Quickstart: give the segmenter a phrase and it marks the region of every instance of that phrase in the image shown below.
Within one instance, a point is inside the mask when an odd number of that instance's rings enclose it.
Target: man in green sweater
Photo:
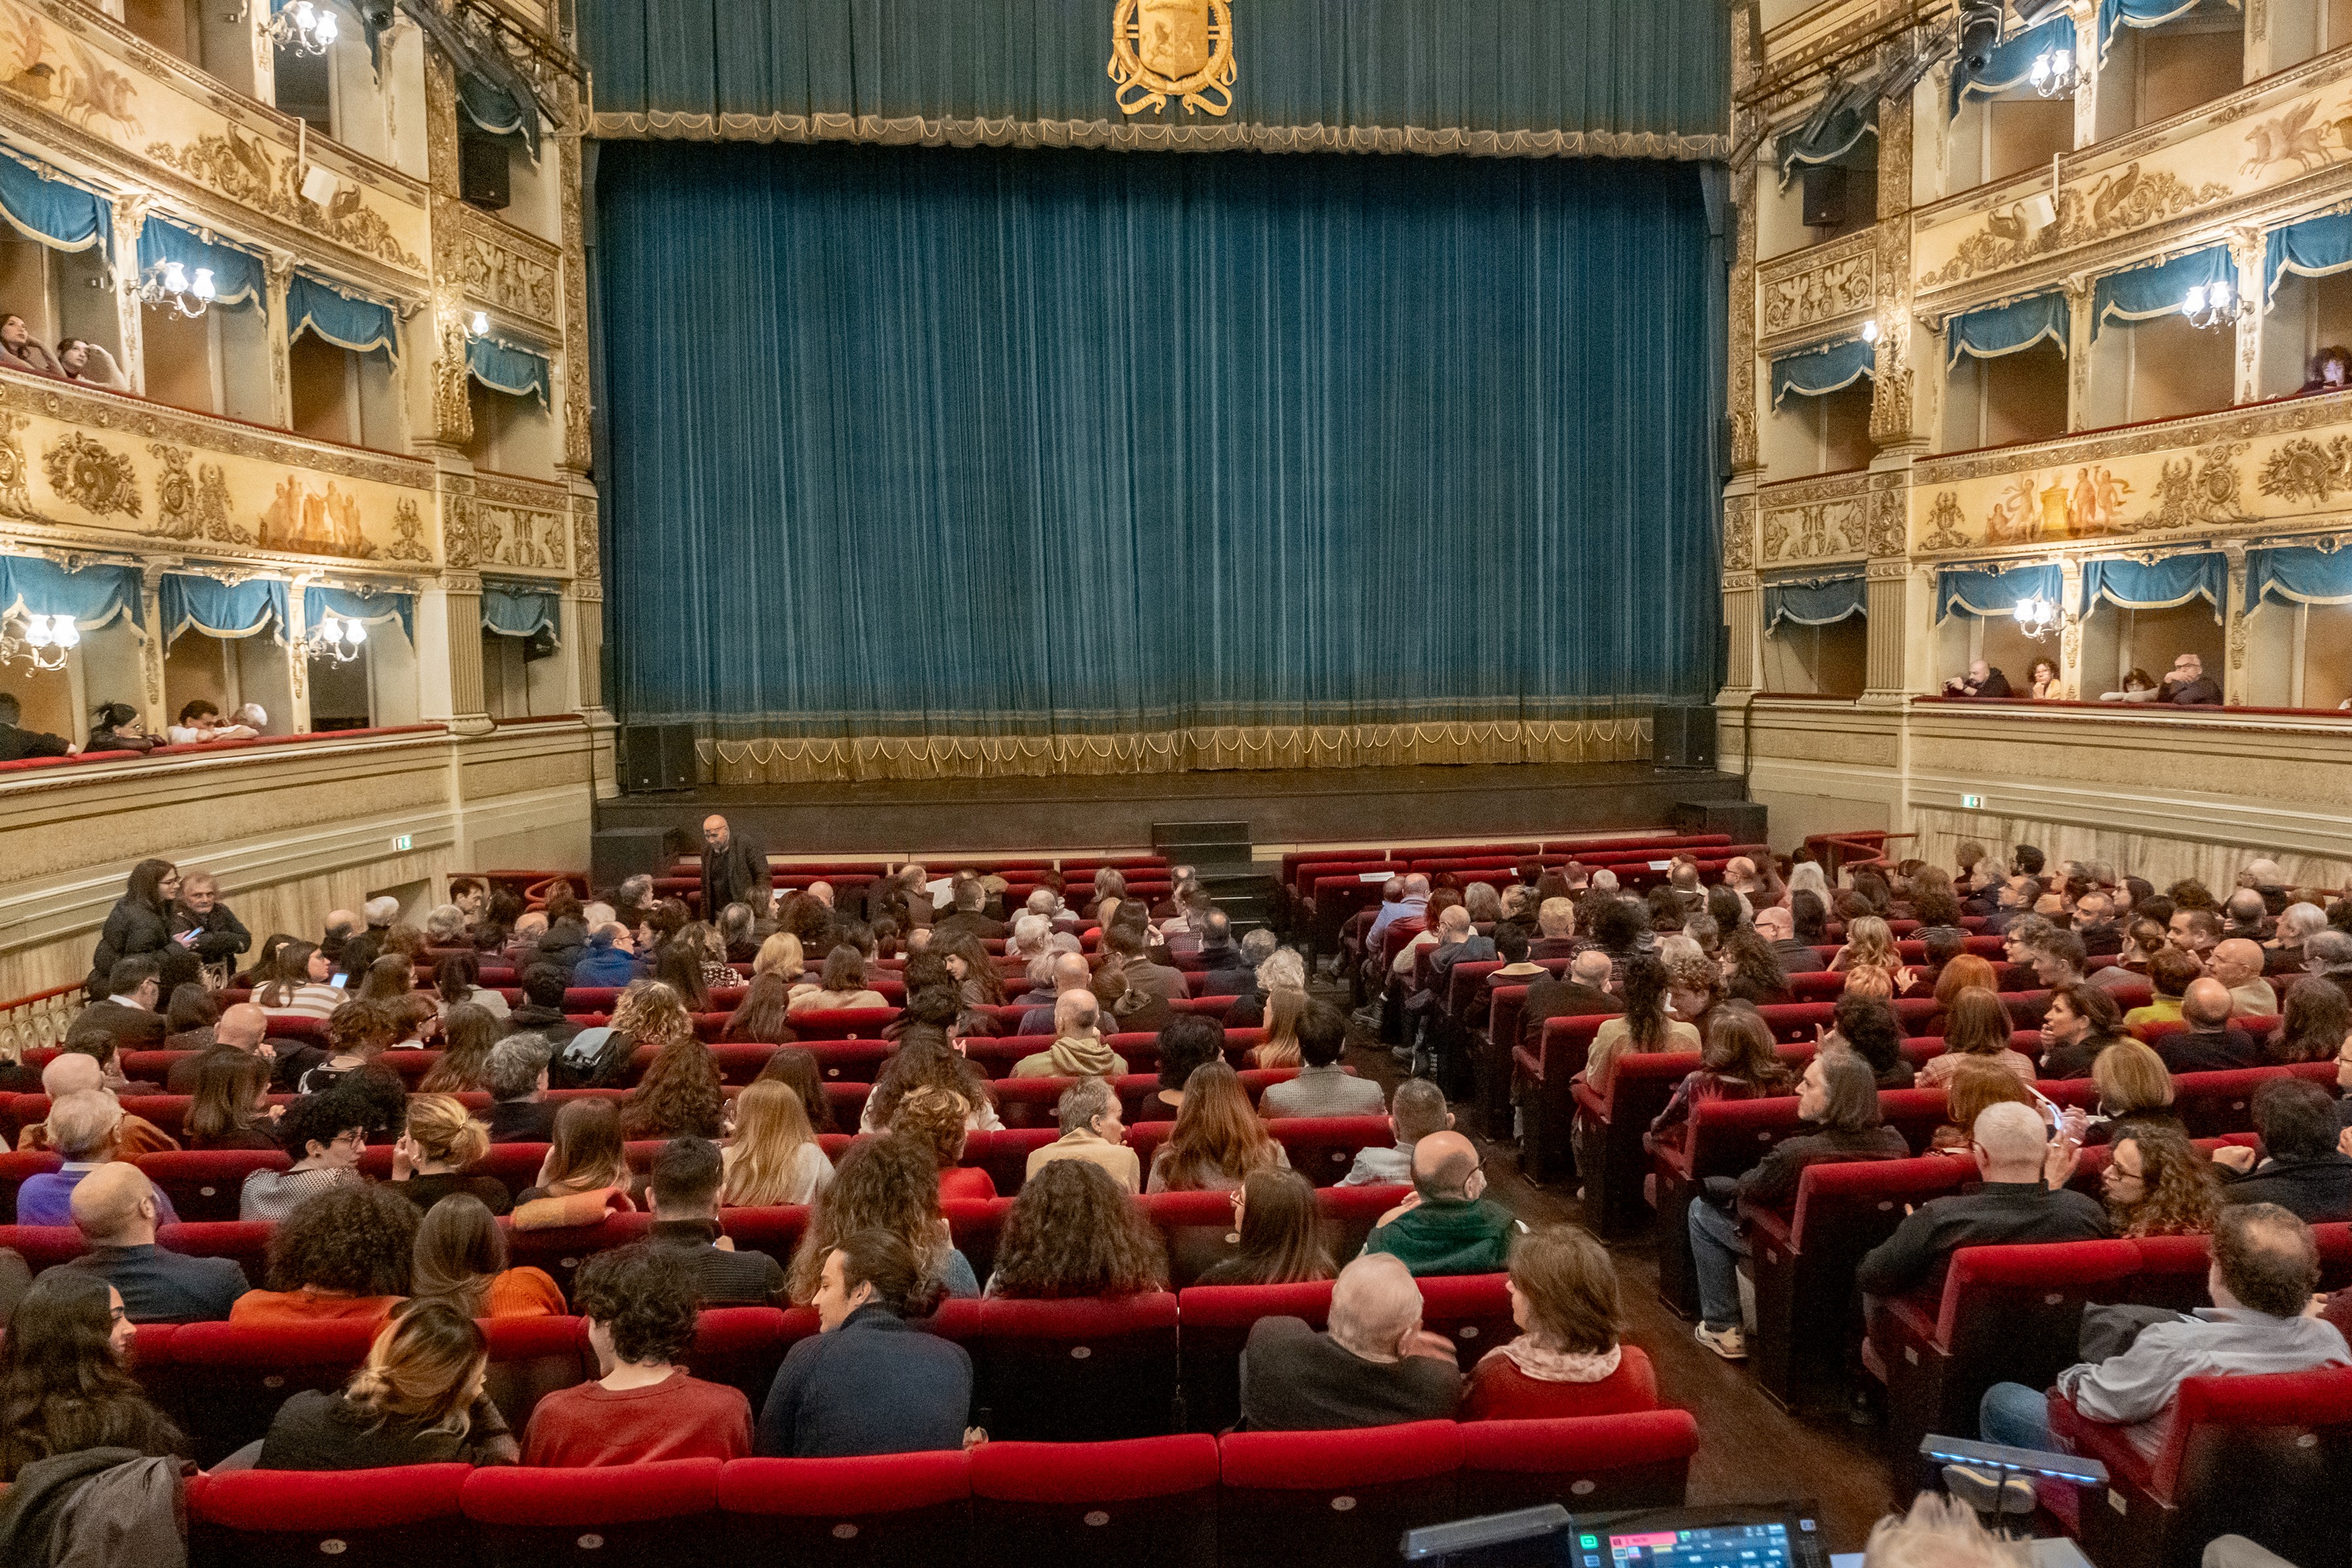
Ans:
[[[1485,1199],[1486,1179],[1477,1152],[1466,1136],[1448,1131],[1423,1137],[1415,1146],[1412,1167],[1413,1194],[1382,1216],[1367,1239],[1364,1252],[1395,1255],[1417,1277],[1503,1272],[1513,1238],[1527,1229],[1500,1206]]]

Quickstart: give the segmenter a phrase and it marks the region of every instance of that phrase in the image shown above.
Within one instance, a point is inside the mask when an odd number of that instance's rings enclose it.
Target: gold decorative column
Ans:
[[[1875,262],[1877,337],[1870,436],[1881,451],[1925,446],[1925,434],[1918,429],[1914,388],[1910,226],[1909,217],[1914,139],[1913,100],[1907,95],[1878,100],[1879,169]]]
[[[1723,547],[1722,551],[1724,609],[1728,638],[1726,699],[1743,698],[1759,688],[1761,624],[1759,579],[1754,570],[1755,501],[1752,495],[1741,494],[1727,497],[1723,509]]]
[[[474,522],[474,480],[467,475],[444,469],[439,478],[444,558],[446,568],[437,593],[445,610],[444,632],[433,650],[446,664],[446,718],[460,731],[488,728],[482,672],[481,582],[476,570],[481,563]]]
[[[135,295],[139,284],[138,247],[143,226],[148,198],[144,194],[117,195],[111,201],[115,288],[121,348],[120,362],[134,394],[145,395],[142,309]]]
[[[2093,307],[2095,286],[2093,279],[2084,274],[2066,278],[2063,286],[2069,308],[2067,431],[2084,429],[2088,425],[2090,365],[2094,328]]]
[[[291,408],[288,296],[296,258],[291,254],[272,248],[266,253],[265,296],[264,300],[273,395],[271,423],[280,428],[292,428],[293,419]]]
[[[429,332],[433,349],[428,370],[435,442],[461,448],[474,438],[467,383],[466,331],[469,314],[464,293],[464,227],[455,80],[450,65],[436,49],[425,50],[426,101],[425,111],[431,222],[433,290]]]
[[[574,661],[580,710],[584,714],[600,712],[604,708],[601,659],[604,638],[604,604],[597,503],[592,496],[575,496],[572,502],[574,579],[572,585],[578,635],[570,652]]]
[[[2223,610],[2227,637],[2225,666],[2221,679],[2225,706],[2240,706],[2245,704],[2246,662],[2250,616],[2254,606],[2248,602],[2248,571],[2245,557],[2246,544],[2242,539],[2223,542],[2221,546],[2228,565],[2227,595]]]
[[[2236,351],[2233,403],[2242,405],[2260,401],[2260,374],[2263,324],[2266,311],[2261,309],[2266,256],[2266,234],[2258,226],[2248,226],[2232,230],[2228,245],[2246,299],[2256,303],[2238,318],[2235,328]]]
[[[167,707],[164,667],[167,628],[163,626],[159,595],[160,579],[165,570],[161,564],[146,564],[142,571],[142,612],[147,632],[141,644],[140,656],[145,709],[144,722],[150,731],[160,734],[170,721]]]

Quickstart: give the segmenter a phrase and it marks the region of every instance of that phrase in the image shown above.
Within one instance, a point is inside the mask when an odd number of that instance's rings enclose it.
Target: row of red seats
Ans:
[[[234,1219],[237,1213],[238,1188],[253,1170],[287,1168],[289,1156],[276,1150],[169,1151],[137,1156],[135,1163],[169,1197],[182,1219]],[[1280,1118],[1265,1123],[1295,1169],[1319,1188],[1334,1188],[1366,1147],[1390,1147],[1395,1136],[1386,1117]],[[963,1163],[987,1171],[1002,1194],[1016,1193],[1023,1184],[1029,1155],[1057,1140],[1058,1131],[1049,1127],[970,1133]],[[515,1192],[532,1185],[548,1145],[533,1143],[499,1143],[471,1172],[498,1177]],[[13,1224],[16,1192],[26,1178],[60,1168],[56,1152],[0,1152],[0,1212]],[[1146,1171],[1174,1123],[1146,1121],[1128,1128],[1126,1141]],[[391,1150],[379,1142],[363,1152],[359,1169],[367,1175],[389,1175]],[[651,1141],[625,1144],[634,1169],[646,1171],[662,1143]],[[855,1134],[828,1133],[818,1139],[830,1158],[839,1158]]]
[[[188,1504],[197,1561],[272,1565],[320,1560],[432,1568],[574,1563],[590,1552],[644,1568],[703,1568],[719,1552],[753,1563],[955,1565],[992,1555],[1014,1562],[1113,1562],[1163,1568],[1351,1568],[1392,1555],[1402,1531],[1448,1520],[1562,1501],[1584,1510],[1668,1506],[1682,1502],[1697,1432],[1687,1412],[1664,1411],[1633,1415],[1532,1422],[1424,1423],[1350,1432],[1200,1434],[1100,1444],[992,1442],[974,1451],[842,1459],[686,1460],[599,1470],[478,1469],[451,1465],[361,1473],[244,1472],[205,1476],[190,1484]]]

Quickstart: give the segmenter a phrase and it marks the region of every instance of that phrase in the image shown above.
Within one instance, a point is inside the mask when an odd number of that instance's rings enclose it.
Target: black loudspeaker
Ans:
[[[681,722],[677,723],[621,725],[615,731],[616,773],[622,793],[632,794],[690,789],[698,782],[694,725]]]
[[[1659,704],[1654,711],[1654,764],[1656,768],[1713,770],[1717,762],[1717,714],[1713,705],[1706,703]]]
[[[672,862],[665,849],[667,830],[658,827],[605,827],[596,829],[592,836],[591,885],[596,888],[613,888],[630,876],[666,874]]]
[[[1802,221],[1808,227],[1839,227],[1845,222],[1847,203],[1847,172],[1843,168],[1832,165],[1807,165],[1801,170]]]
[[[465,202],[488,210],[505,209],[510,203],[510,147],[507,139],[481,134],[468,134],[462,126],[459,142],[461,197]]]
[[[1760,804],[1735,799],[1675,803],[1668,818],[1675,832],[1683,834],[1727,834],[1735,844],[1759,844],[1768,842],[1767,807]]]

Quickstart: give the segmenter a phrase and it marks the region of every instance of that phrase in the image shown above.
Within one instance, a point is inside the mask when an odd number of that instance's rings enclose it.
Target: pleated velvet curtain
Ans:
[[[1694,167],[1669,163],[616,144],[602,149],[598,261],[611,440],[606,471],[608,615],[618,707],[629,719],[691,719],[714,736],[1145,734],[1193,725],[1353,724],[1625,715],[1712,689],[1719,611],[1713,522],[1721,297]]]

